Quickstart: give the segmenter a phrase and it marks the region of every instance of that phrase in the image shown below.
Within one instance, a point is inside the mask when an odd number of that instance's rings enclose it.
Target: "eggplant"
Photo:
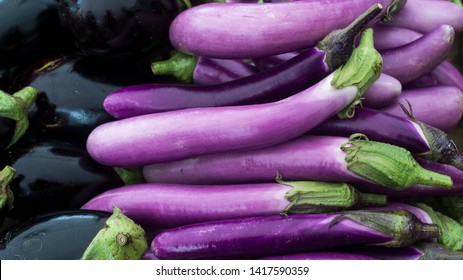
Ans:
[[[103,100],[109,93],[125,86],[156,80],[149,71],[149,63],[145,72],[137,66],[138,60],[131,63],[118,61],[111,62],[90,57],[77,53],[53,57],[48,57],[37,61],[29,67],[23,69],[22,74],[15,78],[15,88],[25,85],[31,85],[38,90],[37,100],[30,110],[29,115],[30,122],[29,133],[35,137],[45,137],[69,141],[83,146],[89,133],[97,126],[114,119],[103,109]]]
[[[443,61],[442,63],[437,66],[432,70],[432,74],[437,80],[440,85],[454,86],[457,87],[463,92],[463,76],[460,72],[453,64],[448,61]]]
[[[317,84],[290,97],[280,101],[264,104],[206,108],[196,108],[146,115],[115,121],[101,125],[90,134],[87,141],[87,150],[96,161],[109,166],[129,167],[140,166],[157,162],[173,161],[206,154],[259,148],[283,142],[299,136],[337,113],[344,116],[351,116],[359,98],[378,77],[381,71],[382,60],[378,52],[373,47],[371,28],[363,32],[361,43],[353,52],[348,62]],[[133,149],[128,148],[133,145],[137,146]]]
[[[84,252],[95,236],[104,226],[111,214],[106,212],[96,211],[75,210],[73,211],[64,211],[49,213],[27,219],[7,229],[0,234],[0,259],[5,260],[9,259],[14,260],[31,260],[36,259],[47,260],[76,260],[81,258]]]
[[[74,45],[71,37],[66,30],[60,23],[58,16],[58,0],[32,0],[26,1],[8,0],[4,0],[0,2],[0,47],[1,67],[13,66],[25,63],[32,59],[40,56],[46,53],[50,54],[67,50],[73,49]]]
[[[283,255],[273,256],[261,258],[261,260],[376,260],[379,258],[371,257],[366,254],[354,253],[355,249],[353,252],[343,252],[329,251],[317,252],[303,253],[287,255]]]
[[[9,213],[9,217],[20,218],[29,217],[50,211],[68,210],[77,209],[92,197],[113,187],[122,186],[123,182],[113,169],[96,163],[87,153],[84,149],[67,142],[52,140],[23,138],[20,142],[14,145],[1,156],[1,166],[9,165],[17,171],[15,176],[11,182],[10,187],[14,195],[14,207]]]
[[[122,57],[139,56],[165,49],[165,45],[169,45],[168,38],[169,25],[176,15],[186,8],[185,1],[167,0],[137,0],[133,1],[117,0],[101,0],[97,1],[87,0],[61,0],[59,4],[59,18],[62,24],[70,30],[73,35],[80,50],[88,54],[105,57]]]

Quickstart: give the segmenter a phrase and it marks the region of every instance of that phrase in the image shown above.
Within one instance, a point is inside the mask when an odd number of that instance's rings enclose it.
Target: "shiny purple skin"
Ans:
[[[324,135],[348,137],[355,133],[361,133],[366,135],[370,140],[388,143],[405,148],[411,152],[417,154],[422,154],[430,152],[430,147],[421,129],[417,124],[410,120],[405,115],[398,116],[372,109],[364,108],[357,108],[355,116],[349,119],[341,119],[334,117],[324,122],[309,132],[312,135]]]
[[[383,73],[367,90],[362,97],[363,98],[362,103],[365,107],[374,108],[379,108],[394,103],[400,95],[402,91],[402,84],[395,78],[389,75]]]
[[[429,224],[433,224],[432,218],[430,216],[426,211],[418,207],[404,203],[394,202],[389,202],[388,205],[375,207],[369,207],[364,209],[375,210],[405,210],[415,215],[421,222]]]
[[[358,88],[354,86],[349,86],[342,89],[337,89],[330,85],[335,74],[331,74],[315,85],[283,100],[264,104],[206,108],[195,108],[141,116],[111,122],[101,125],[91,132],[87,141],[87,150],[94,159],[102,164],[111,166],[130,167],[185,159],[202,155],[231,151],[250,150],[282,143],[303,134],[340,111],[356,99],[358,92]]]
[[[407,101],[411,104],[415,119],[431,126],[447,132],[456,127],[463,114],[463,92],[458,88],[450,86],[437,86],[414,89],[410,89],[404,90],[396,103],[382,108],[380,110],[397,116],[406,117],[399,105],[400,102],[408,108]]]
[[[374,31],[374,42],[375,48],[379,50],[383,50],[390,49],[402,46],[410,43],[423,36],[422,34],[413,30],[393,26],[385,25],[377,25],[373,27]]]
[[[170,27],[170,40],[175,48],[186,53],[216,58],[251,58],[274,55],[312,47],[333,30],[345,27],[374,4],[379,3],[386,9],[391,4],[392,0],[347,0],[343,1],[333,0],[315,0],[313,1],[297,1],[293,2],[252,4],[248,3],[210,3],[194,7],[179,14],[172,23]]]
[[[340,149],[341,145],[348,142],[348,138],[344,137],[312,136],[302,136],[300,138],[277,145],[257,150],[206,155],[194,158],[145,166],[143,170],[144,177],[147,182],[160,183],[201,184],[229,184],[274,182],[278,171],[285,180],[297,181],[301,180],[351,182],[365,182],[365,180],[349,171],[345,159],[346,154]]]
[[[392,49],[380,51],[383,58],[383,73],[393,76],[403,84],[405,84],[429,72],[443,61],[450,50],[454,41],[455,31],[451,26],[447,25],[440,26],[416,40],[406,45]]]
[[[359,244],[373,244],[391,241],[392,238],[378,231],[350,220],[341,220],[337,224],[330,226],[331,222],[341,214],[312,214],[310,215],[295,215],[285,216],[277,215],[218,221],[191,225],[167,230],[156,236],[151,243],[151,248],[155,256],[161,259],[186,259],[237,258],[263,257],[273,255],[296,253],[306,251],[323,250],[340,246]]]
[[[317,252],[303,253],[287,255],[272,256],[268,257],[261,258],[261,260],[376,260],[378,259],[370,256],[355,253],[341,252],[332,252]]]
[[[285,194],[293,188],[291,186],[275,183],[265,184],[219,185],[198,185],[148,184],[132,185],[114,189],[97,196],[85,204],[82,209],[89,209],[111,212],[112,206],[118,207],[130,218],[139,224],[157,228],[170,228],[194,223],[252,216],[275,215],[283,212],[290,202],[285,198]]]
[[[444,61],[432,70],[432,74],[437,80],[440,85],[445,85],[458,87],[459,89],[463,91],[463,76],[455,66],[448,61]]]
[[[215,59],[203,57],[199,57],[196,66],[193,73],[193,79],[195,84],[202,85],[208,85],[219,84],[235,80],[241,78],[245,77],[250,76],[258,72],[258,71],[255,67],[240,60],[233,60]]]
[[[147,84],[123,88],[108,95],[104,102],[104,107],[107,112],[118,119],[142,115],[152,113],[156,113],[189,108],[226,106],[262,103],[276,101],[292,95],[311,86],[322,79],[329,73],[328,66],[324,61],[326,52],[313,48],[277,67],[240,79],[217,85],[198,86],[186,85],[158,84]]]
[[[299,54],[301,52],[296,51],[292,51],[294,52],[291,52],[270,56],[255,58],[252,60],[256,67],[262,71],[271,68],[288,60],[291,59]]]
[[[455,30],[457,32],[463,31],[463,8],[449,1],[429,1],[407,0],[407,2],[403,8],[398,12],[388,24],[414,30],[418,32],[425,33],[429,32],[439,26],[444,24],[452,26]]]

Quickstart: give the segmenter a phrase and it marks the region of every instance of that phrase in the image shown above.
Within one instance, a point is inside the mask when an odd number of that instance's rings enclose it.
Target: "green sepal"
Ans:
[[[147,182],[144,179],[141,167],[128,168],[116,167],[112,167],[119,176],[125,185],[129,185],[140,184]]]
[[[461,7],[463,7],[463,2],[460,0],[452,0],[450,1]]]
[[[371,141],[363,134],[354,134],[350,136],[349,141],[339,148],[347,154],[345,158],[347,165],[347,169],[357,175],[379,185],[391,188],[397,190],[403,190],[415,184],[419,184],[447,188],[451,188],[453,184],[452,180],[449,176],[440,174],[423,168],[417,163],[409,151],[401,147],[381,142]]]
[[[438,238],[438,242],[448,249],[455,251],[459,251],[463,249],[463,226],[456,221],[449,217],[435,210],[427,205],[423,203],[417,203],[416,206],[424,210],[431,218],[434,224],[438,225],[440,233],[440,237]]]
[[[463,260],[463,252],[458,252],[450,250],[438,243],[428,242],[418,242],[412,246],[414,246],[423,253],[423,256],[418,259],[420,260]]]
[[[9,186],[10,183],[16,173],[16,170],[9,166],[5,166],[1,172],[0,170],[0,209],[5,209],[6,207],[7,212],[13,209],[14,196]]]
[[[193,74],[199,58],[196,56],[187,54],[180,52],[176,52],[173,56],[167,60],[154,62],[151,65],[151,69],[154,75],[172,75],[179,80],[190,84],[193,80]]]
[[[383,22],[388,22],[392,21],[394,15],[398,13],[406,4],[407,1],[405,0],[394,0],[386,9],[386,11],[382,19]]]
[[[355,106],[361,104],[361,97],[365,92],[379,77],[381,75],[383,62],[380,53],[374,48],[373,37],[373,31],[370,27],[362,33],[361,39],[358,47],[354,49],[351,56],[348,61],[334,72],[334,76],[331,85],[337,89],[347,88],[345,87],[355,86],[358,90],[357,97],[338,114],[338,117],[343,118],[350,118],[354,116],[355,112]]]
[[[436,198],[439,203],[440,208],[449,216],[454,219],[462,225],[463,225],[463,196],[459,195],[453,195],[451,196],[440,196]]]
[[[119,208],[113,206],[113,214],[109,217],[104,226],[97,234],[85,251],[81,259],[86,260],[138,260],[142,257],[148,247],[144,230],[132,220],[125,216]]]
[[[439,236],[439,230],[437,226],[433,224],[426,224],[420,221],[416,216],[405,210],[388,210],[384,211],[360,210],[354,211],[347,211],[335,218],[330,224],[330,228],[334,226],[341,221],[347,219],[351,220],[389,236],[393,239],[385,243],[373,244],[370,245],[377,245],[389,247],[401,247],[410,245],[419,240],[431,238],[435,238]]]

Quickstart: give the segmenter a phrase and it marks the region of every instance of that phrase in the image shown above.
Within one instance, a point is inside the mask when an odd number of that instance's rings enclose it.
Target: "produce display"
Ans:
[[[96,0],[2,0],[0,10],[0,259],[94,260],[223,259],[288,260],[463,260],[463,5],[460,0]]]

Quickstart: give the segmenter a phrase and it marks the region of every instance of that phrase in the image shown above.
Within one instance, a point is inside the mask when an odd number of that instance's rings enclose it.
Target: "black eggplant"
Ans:
[[[19,88],[29,84],[38,90],[37,100],[29,112],[30,125],[28,133],[40,137],[46,137],[74,142],[84,146],[88,135],[96,126],[114,119],[103,108],[103,100],[109,93],[125,86],[148,82],[153,82],[157,80],[151,73],[148,65],[145,70],[138,67],[142,64],[104,60],[79,54],[72,54],[57,57],[45,58],[35,63],[27,69],[21,70],[22,74],[16,77],[15,88]]]
[[[166,45],[170,45],[168,38],[169,26],[174,17],[188,6],[181,0],[135,0],[131,1],[121,0],[61,0],[59,4],[59,16],[63,25],[69,28],[81,50],[92,55],[108,57],[120,57],[144,54],[161,49]]]
[[[111,213],[93,211],[75,210],[49,213],[31,218],[13,226],[0,234],[0,260],[14,259],[19,260],[30,260],[34,259],[47,260],[76,260],[81,258],[87,247],[96,235],[104,226]]]
[[[7,165],[15,169],[16,173],[10,184],[14,197],[13,209],[7,215],[12,218],[19,219],[35,216],[46,212],[78,209],[91,198],[111,188],[122,186],[123,182],[112,168],[98,164],[88,155],[85,149],[67,142],[52,140],[23,138],[6,152],[1,155],[0,160],[1,167]]]
[[[74,43],[72,37],[67,30],[60,23],[58,15],[58,0],[2,0],[0,3],[0,50],[1,66],[4,67],[16,65],[40,54],[47,53],[55,53],[66,49],[70,49],[74,48]]]

